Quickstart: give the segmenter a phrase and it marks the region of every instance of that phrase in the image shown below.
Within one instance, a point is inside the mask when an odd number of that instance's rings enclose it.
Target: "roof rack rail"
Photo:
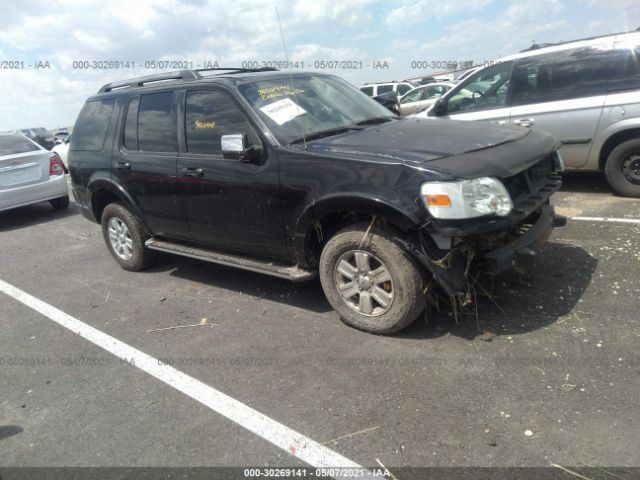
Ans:
[[[172,80],[181,80],[185,81],[192,80],[196,80],[204,78],[200,72],[215,71],[225,71],[230,74],[275,71],[279,69],[269,67],[250,69],[233,67],[225,68],[217,67],[215,68],[208,68],[193,70],[182,70],[156,74],[105,84],[99,89],[98,93],[104,93],[112,91],[116,89],[140,87],[150,83]]]
[[[219,67],[213,68],[206,68],[194,70],[194,72],[219,71],[229,71],[232,73],[248,73],[261,72],[278,71],[278,69],[270,67],[252,68],[246,68],[236,67],[238,68],[231,67],[227,68]]]
[[[576,42],[594,40],[602,38],[638,32],[640,32],[640,27],[635,30],[628,31],[601,35],[583,38],[573,40],[554,43],[542,43],[538,44],[534,43],[529,47],[520,51],[519,53],[522,53],[548,47],[555,46],[563,45]]]
[[[98,92],[99,93],[111,92],[112,90],[127,87],[131,88],[144,86],[144,84],[170,80],[195,80],[202,77],[191,70],[180,70],[171,72],[155,74],[111,83],[102,86]]]

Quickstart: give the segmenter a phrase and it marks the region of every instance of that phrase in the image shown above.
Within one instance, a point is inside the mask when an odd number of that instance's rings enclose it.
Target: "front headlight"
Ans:
[[[421,187],[421,195],[426,206],[433,217],[443,219],[462,219],[479,217],[484,215],[493,214],[500,216],[507,216],[514,207],[510,196],[503,184],[497,179],[489,177],[482,177],[477,179],[446,182],[431,182],[423,183]]]

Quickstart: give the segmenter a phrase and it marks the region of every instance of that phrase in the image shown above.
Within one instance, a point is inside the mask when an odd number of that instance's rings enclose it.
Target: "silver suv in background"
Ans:
[[[499,125],[516,125],[550,132],[562,141],[561,153],[567,169],[603,171],[614,190],[624,196],[640,197],[640,32],[632,32],[528,49],[518,54],[503,58],[498,63],[475,72],[457,85],[435,103],[429,110],[417,115],[449,119],[483,121]]]

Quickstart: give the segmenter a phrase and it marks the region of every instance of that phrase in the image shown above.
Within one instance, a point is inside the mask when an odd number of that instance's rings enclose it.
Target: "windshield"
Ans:
[[[253,108],[280,142],[286,144],[301,142],[303,138],[310,140],[344,132],[350,129],[360,128],[364,125],[388,121],[396,117],[388,110],[359,90],[337,77],[313,75],[298,75],[258,82],[240,86],[239,90]]]

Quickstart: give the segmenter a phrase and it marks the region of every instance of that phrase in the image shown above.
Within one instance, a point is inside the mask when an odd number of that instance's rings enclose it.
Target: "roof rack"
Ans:
[[[229,68],[209,68],[193,70],[182,70],[156,74],[120,81],[109,83],[104,85],[99,89],[98,93],[104,93],[123,88],[130,88],[141,87],[147,84],[158,82],[176,80],[187,81],[205,78],[200,72],[215,71],[224,71],[230,74],[259,72],[272,71],[278,71],[277,69],[268,67],[252,69],[231,67]]]
[[[261,72],[278,71],[278,69],[270,67],[254,68],[227,68],[217,67],[215,68],[207,68],[194,70],[194,72],[219,71],[228,71],[232,74],[237,73],[250,73]]]
[[[623,32],[602,35],[589,37],[567,41],[554,43],[542,43],[538,44],[534,43],[529,47],[520,51],[520,53],[537,50],[543,48],[562,45],[582,41],[587,41],[592,40],[619,35],[627,34],[631,33],[640,32],[640,27],[635,30]]]

